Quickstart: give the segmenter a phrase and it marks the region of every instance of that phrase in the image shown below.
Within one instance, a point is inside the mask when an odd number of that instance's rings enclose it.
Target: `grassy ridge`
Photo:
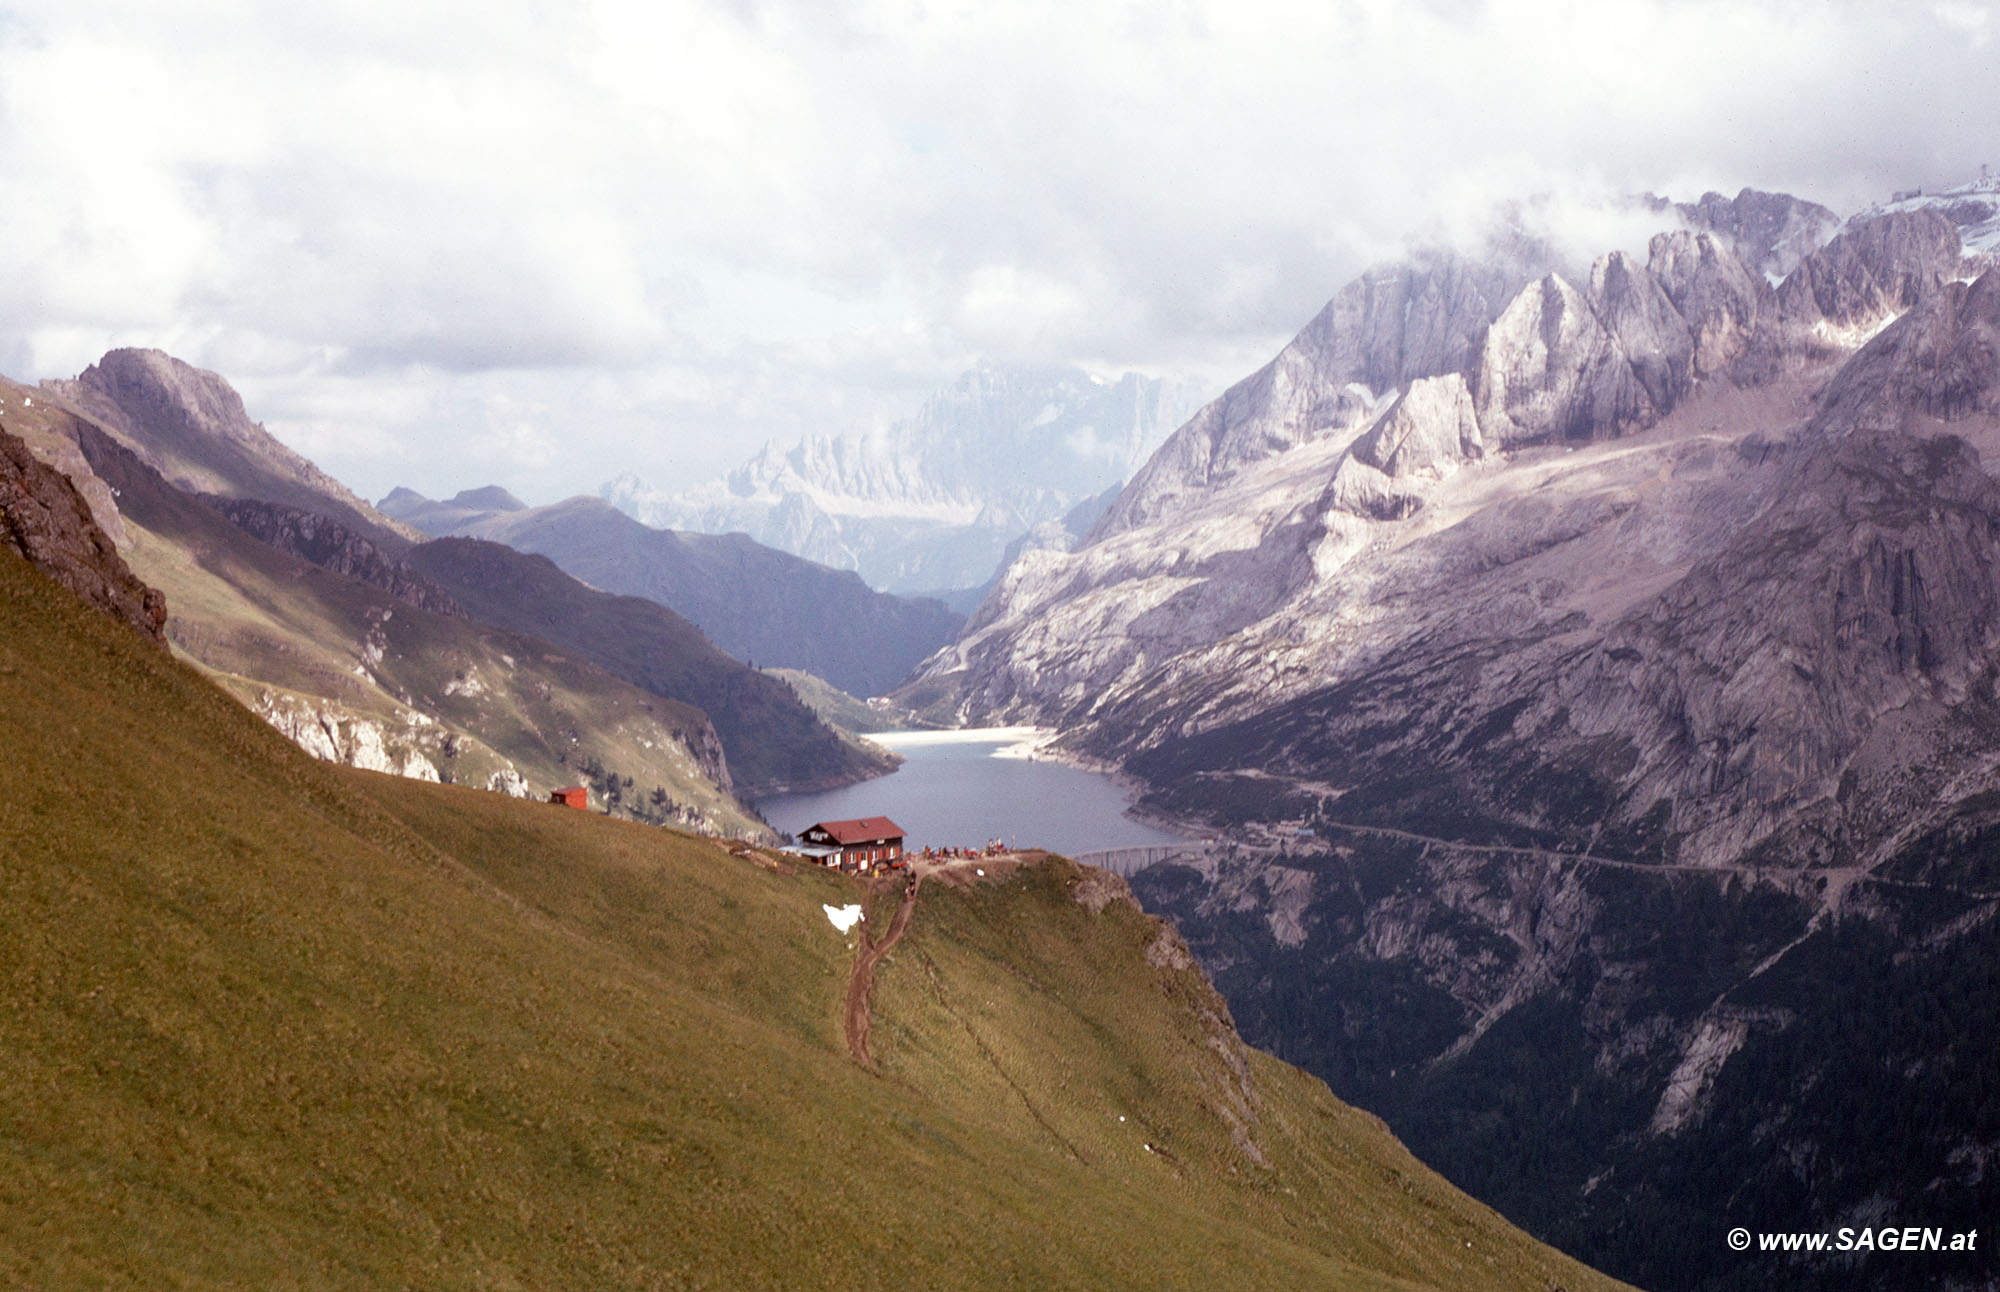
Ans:
[[[1248,1168],[1208,1110],[1206,985],[1189,972],[1148,966],[1153,926],[1123,905],[1094,916],[1071,900],[1062,864],[964,893],[928,886],[910,940],[890,956],[878,987],[878,1078],[847,1059],[837,1013],[852,950],[818,909],[855,891],[823,872],[773,873],[671,831],[313,763],[187,668],[0,553],[0,734],[14,774],[0,816],[0,1284],[52,1288],[534,1288],[1341,1287],[1606,1285],[1455,1195],[1316,1083],[1260,1057],[1258,1144],[1275,1169]],[[1137,1154],[1104,1113],[1115,1105],[1177,1157]]]

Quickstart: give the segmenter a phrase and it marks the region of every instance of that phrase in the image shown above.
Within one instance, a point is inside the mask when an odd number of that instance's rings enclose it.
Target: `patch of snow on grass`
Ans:
[[[850,904],[839,908],[828,904],[823,904],[823,908],[829,920],[838,931],[845,934],[864,918],[862,907],[858,904]]]

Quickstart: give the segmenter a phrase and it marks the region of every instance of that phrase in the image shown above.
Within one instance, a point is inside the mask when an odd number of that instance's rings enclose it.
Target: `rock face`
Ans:
[[[38,460],[19,438],[0,428],[0,541],[99,611],[128,624],[149,639],[164,646],[167,611],[165,596],[133,575],[110,538],[97,525],[88,504],[66,476]]]
[[[383,722],[325,702],[313,703],[261,690],[252,710],[304,751],[322,760],[379,772],[433,782],[441,780],[436,766],[417,749],[412,730],[390,733]],[[493,773],[495,779],[503,779],[511,773],[517,782],[519,775],[509,768]]]
[[[111,351],[73,380],[43,382],[44,389],[90,417],[176,486],[191,492],[278,503],[333,517],[393,553],[422,536],[378,512],[250,419],[239,394],[222,377],[155,350],[122,349]]]
[[[1782,281],[1806,258],[1832,237],[1841,224],[1840,218],[1826,207],[1788,195],[1743,188],[1733,200],[1711,191],[1694,203],[1677,206],[1692,228],[1715,234],[1734,250],[1741,262],[1771,282]]]
[[[1465,370],[1476,353],[1486,329],[1527,282],[1545,272],[1553,253],[1528,245],[1477,261],[1441,252],[1412,264],[1383,267],[1349,285],[1270,363],[1200,411],[1156,452],[1091,532],[1092,541],[1161,521],[1190,500],[1256,463],[1313,441],[1363,429],[1383,411],[1385,393],[1416,379]]]
[[[1488,328],[1476,371],[1475,401],[1483,434],[1501,448],[1547,441],[1619,435],[1653,422],[1662,410],[1653,402],[1619,339],[1583,295],[1553,273],[1519,296]],[[1606,269],[1609,282],[1629,283],[1631,276]]]
[[[1761,319],[1776,304],[1773,290],[1724,244],[1709,235],[1682,231],[1657,235],[1650,244],[1648,269],[1689,331],[1693,367],[1701,376],[1724,374],[1748,351]],[[1670,330],[1662,335],[1661,357],[1665,362],[1676,341]]]
[[[1962,249],[1954,226],[1935,210],[1879,216],[1853,224],[1801,264],[1779,289],[1778,305],[1787,317],[1809,324],[1822,322],[1834,328],[1851,328],[1897,314],[1923,299],[1958,272]]]
[[[335,571],[376,587],[409,604],[436,614],[465,617],[465,612],[450,595],[410,568],[406,562],[392,559],[365,538],[332,519],[314,513],[263,501],[206,496],[202,500],[247,533],[324,569]]]
[[[2000,884],[1985,861],[2000,783],[2000,504],[2000,278],[1961,258],[1953,223],[1934,210],[1876,213],[1833,236],[1763,215],[1759,198],[1738,219],[1662,232],[1639,262],[1608,255],[1585,278],[1544,270],[1499,304],[1460,368],[1383,389],[1348,384],[1361,368],[1303,361],[1364,347],[1320,332],[1193,420],[1204,436],[1169,445],[1076,551],[1024,553],[924,680],[954,695],[965,720],[1058,724],[1069,753],[1143,781],[1146,807],[1223,836],[1209,855],[1135,876],[1140,899],[1177,920],[1252,1035],[1382,1115],[1501,1209],[1646,1286],[1691,1287],[1726,1271],[1661,1239],[1694,1223],[1726,1229],[1750,1192],[1792,1207],[1771,1228],[1845,1223],[1913,1179],[1968,1226],[1978,1214],[1981,1056],[1935,1030],[1946,1013],[1976,1030],[1992,1008],[1951,987],[1929,1021],[1903,1015],[1886,983],[1985,981],[2000,957],[1990,915]],[[1930,1129],[1912,1141],[1861,1145],[1843,1090],[1890,1080],[1882,1117],[1922,1115]],[[1758,1279],[1836,1287],[1845,1274],[1768,1265]],[[1871,1048],[1851,1055],[1842,1027],[1866,1030]]]

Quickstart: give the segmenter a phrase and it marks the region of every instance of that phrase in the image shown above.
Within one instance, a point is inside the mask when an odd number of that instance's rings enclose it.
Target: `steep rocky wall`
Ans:
[[[201,500],[252,536],[321,567],[370,584],[413,606],[439,614],[462,618],[469,617],[453,597],[402,562],[390,557],[365,537],[330,517],[275,503],[204,495]]]
[[[21,439],[0,427],[0,539],[30,562],[98,610],[128,624],[144,636],[164,646],[167,611],[165,596],[133,576],[111,539],[96,524],[89,505],[66,476],[38,460]]]

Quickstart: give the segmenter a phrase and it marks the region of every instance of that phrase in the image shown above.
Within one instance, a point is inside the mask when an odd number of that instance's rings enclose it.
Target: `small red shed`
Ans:
[[[588,810],[588,791],[585,786],[575,785],[557,789],[551,792],[549,802],[559,804],[582,810]]]

